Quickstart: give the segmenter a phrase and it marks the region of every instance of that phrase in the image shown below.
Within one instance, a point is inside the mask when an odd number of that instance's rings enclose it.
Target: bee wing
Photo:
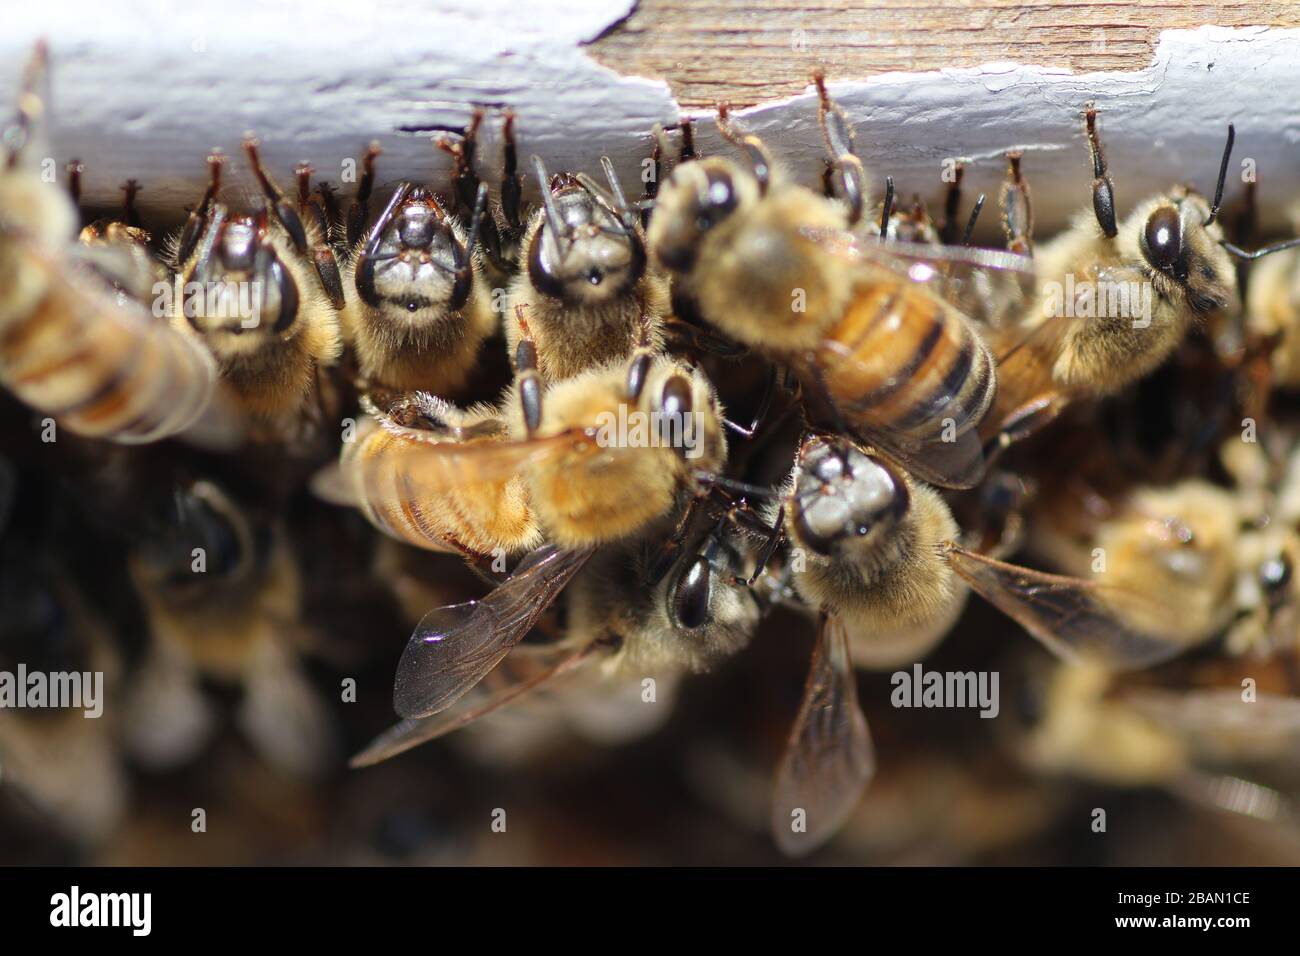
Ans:
[[[528,554],[511,576],[483,599],[434,609],[419,622],[399,662],[394,686],[394,705],[398,714],[406,718],[427,717],[446,709],[472,688],[501,661],[526,634],[592,554],[593,548],[566,550],[546,544]]]
[[[1300,764],[1300,697],[1263,693],[1250,700],[1244,699],[1239,688],[1200,688],[1176,692],[1154,688],[1135,688],[1125,693],[1125,700],[1145,717],[1178,734],[1199,750],[1222,752],[1234,750],[1242,742],[1254,751],[1289,752],[1293,760]]]
[[[874,753],[867,725],[857,701],[856,681],[849,654],[848,635],[839,617],[823,614],[800,709],[776,775],[771,823],[775,840],[782,851],[790,855],[804,855],[822,844],[838,831],[857,804],[874,771]]]
[[[805,230],[825,251],[858,267],[876,267],[886,269],[926,288],[970,318],[980,323],[1002,324],[1034,297],[1036,278],[1034,259],[1002,250],[908,242],[859,235],[843,230]]]
[[[348,763],[353,769],[375,765],[417,746],[455,731],[484,716],[567,674],[589,659],[592,652],[600,645],[593,643],[576,650],[558,651],[551,649],[539,659],[535,653],[524,654],[525,663],[535,670],[511,677],[517,678],[497,690],[473,697],[463,697],[456,706],[431,717],[404,719],[379,735]],[[528,648],[517,648],[501,662],[500,669],[505,669]]]
[[[1041,572],[1002,562],[950,543],[946,546],[948,562],[972,589],[1028,631],[1057,656],[1069,661],[1087,660],[1113,670],[1142,669],[1173,658],[1189,646],[1174,635],[1139,630],[1124,622],[1121,613],[1140,614],[1145,620],[1177,622],[1177,608],[1169,608],[1143,594],[1082,579]]]

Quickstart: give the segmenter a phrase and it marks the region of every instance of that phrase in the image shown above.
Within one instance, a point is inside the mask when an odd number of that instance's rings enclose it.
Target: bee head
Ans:
[[[719,157],[710,158],[683,164],[673,171],[656,201],[649,228],[648,243],[658,261],[671,272],[686,273],[693,268],[701,244],[740,209],[757,201],[760,195],[760,183],[754,176],[732,161]]]
[[[298,316],[300,300],[297,284],[269,237],[265,212],[258,217],[240,216],[226,219],[224,207],[217,206],[190,273],[183,303],[184,313],[193,328],[201,334],[224,332],[242,336],[244,332],[283,334],[289,332]]]
[[[881,540],[891,535],[910,508],[910,494],[903,478],[893,465],[846,442],[831,442],[815,437],[805,442],[790,508],[793,533],[799,542],[821,556],[830,556],[849,543],[861,540]]]
[[[528,254],[529,277],[534,287],[547,296],[571,305],[598,304],[624,295],[644,274],[646,263],[645,249],[635,229],[630,229],[590,191],[572,179],[561,176],[551,188],[551,200],[541,224],[532,237]]]
[[[438,313],[458,311],[466,305],[471,289],[470,248],[457,235],[450,220],[433,194],[422,187],[402,184],[373,228],[356,262],[354,284],[360,300],[373,307],[387,306],[414,315],[432,310]]]
[[[1196,314],[1205,315],[1225,309],[1232,303],[1236,293],[1236,274],[1229,257],[1221,245],[1222,235],[1220,227],[1209,220],[1210,206],[1203,197],[1189,187],[1180,187],[1154,202],[1150,208],[1139,211],[1142,217],[1138,248],[1142,257],[1153,271],[1182,293],[1189,308]]]

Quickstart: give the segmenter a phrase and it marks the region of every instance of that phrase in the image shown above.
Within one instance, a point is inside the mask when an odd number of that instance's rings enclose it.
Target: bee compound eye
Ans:
[[[704,556],[696,555],[687,566],[674,586],[671,600],[673,617],[681,627],[692,631],[701,627],[709,620],[713,579],[712,569]]]
[[[1147,221],[1144,232],[1144,242],[1146,255],[1151,265],[1163,272],[1178,273],[1182,257],[1182,246],[1181,223],[1176,208],[1165,206],[1153,212]]]
[[[732,177],[724,170],[710,170],[707,176],[705,187],[699,198],[696,225],[701,232],[706,231],[725,219],[737,207],[738,201]]]

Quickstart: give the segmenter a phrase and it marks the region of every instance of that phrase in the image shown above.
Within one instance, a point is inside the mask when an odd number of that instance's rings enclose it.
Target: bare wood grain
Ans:
[[[1110,0],[936,0],[927,4],[908,0],[804,0],[642,0],[630,17],[594,41],[587,50],[595,59],[618,72],[666,79],[683,109],[701,109],[725,102],[742,107],[799,93],[806,88],[812,68],[819,66],[837,80],[860,79],[889,71],[925,71],[1003,61],[1065,68],[1078,72],[1139,69],[1150,64],[1160,31],[1205,25],[1300,27],[1300,3],[1251,0],[1120,2]]]

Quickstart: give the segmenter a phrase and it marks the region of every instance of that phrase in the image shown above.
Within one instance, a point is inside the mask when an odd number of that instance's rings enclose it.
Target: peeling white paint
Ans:
[[[653,123],[675,124],[679,111],[664,82],[616,74],[591,60],[580,45],[628,13],[633,0],[549,0],[525,10],[511,0],[388,0],[366,6],[321,0],[264,8],[253,0],[229,0],[217,11],[174,9],[156,0],[116,0],[110,11],[81,0],[54,0],[12,8],[0,46],[0,98],[11,99],[20,63],[36,36],[51,39],[55,73],[56,140],[60,162],[75,155],[87,162],[86,185],[91,200],[112,205],[118,184],[130,175],[145,181],[145,209],[176,211],[200,191],[206,151],[215,144],[236,155],[243,130],[260,133],[268,159],[286,186],[291,164],[309,158],[325,178],[338,182],[341,164],[374,137],[385,146],[381,178],[441,181],[448,163],[419,129],[462,126],[474,103],[514,108],[523,156],[538,151],[552,168],[596,169],[602,151],[614,157],[624,177],[636,179]],[[1300,194],[1300,30],[1203,28],[1162,33],[1153,64],[1139,71],[1075,74],[1059,69],[1003,63],[926,73],[889,73],[858,82],[832,82],[832,92],[858,125],[858,149],[878,184],[890,172],[904,197],[915,191],[937,198],[945,158],[969,159],[968,190],[995,192],[1010,147],[1024,150],[1040,233],[1052,230],[1088,202],[1090,175],[1079,110],[1095,101],[1122,213],[1147,193],[1181,180],[1211,189],[1228,121],[1237,123],[1238,143],[1229,197],[1240,188],[1240,160],[1255,160],[1265,222],[1285,229],[1284,206]],[[819,175],[822,145],[812,92],[737,114],[810,184]],[[700,144],[707,150],[723,148],[708,116],[700,115]],[[484,146],[484,159],[497,156],[493,130]]]
[[[207,9],[151,0],[47,0],[10,5],[0,37],[0,102],[12,102],[22,64],[36,38],[45,37],[51,43],[54,131],[59,166],[75,155],[87,165],[84,186],[89,203],[119,203],[118,185],[130,176],[143,181],[142,207],[177,210],[201,193],[208,149],[217,145],[236,158],[246,129],[260,134],[267,162],[285,187],[294,163],[307,158],[324,178],[339,184],[344,160],[355,160],[371,138],[382,141],[381,180],[443,180],[449,160],[431,145],[433,128],[462,128],[475,104],[513,107],[523,157],[538,151],[553,168],[596,168],[602,148],[626,160],[626,174],[634,175],[654,123],[673,124],[679,117],[666,83],[618,75],[589,59],[581,45],[630,12],[634,0],[550,0],[530,7],[513,0],[398,0],[358,3],[324,0],[267,4],[254,0],[226,0]],[[493,119],[482,152],[489,161],[499,155]],[[251,185],[240,161],[229,164],[237,184]]]
[[[857,150],[881,186],[885,173],[892,174],[904,198],[914,191],[936,199],[944,186],[939,177],[946,157],[971,160],[964,183],[970,194],[983,190],[993,198],[1005,172],[1005,151],[1023,149],[1040,233],[1061,227],[1075,211],[1090,206],[1091,171],[1080,112],[1091,101],[1101,110],[1100,127],[1121,214],[1150,192],[1188,181],[1207,193],[1213,189],[1229,121],[1237,125],[1237,142],[1225,202],[1240,192],[1243,160],[1254,160],[1262,219],[1269,228],[1288,229],[1286,207],[1300,196],[1300,30],[1204,28],[1163,32],[1152,65],[1140,71],[1075,74],[1065,70],[1001,63],[921,74],[889,73],[859,82],[830,83],[831,93],[857,124]],[[816,98],[811,89],[804,95],[736,114],[759,135],[780,145],[780,154],[812,183],[823,149],[816,121]],[[714,131],[701,139],[706,148],[720,147]]]

